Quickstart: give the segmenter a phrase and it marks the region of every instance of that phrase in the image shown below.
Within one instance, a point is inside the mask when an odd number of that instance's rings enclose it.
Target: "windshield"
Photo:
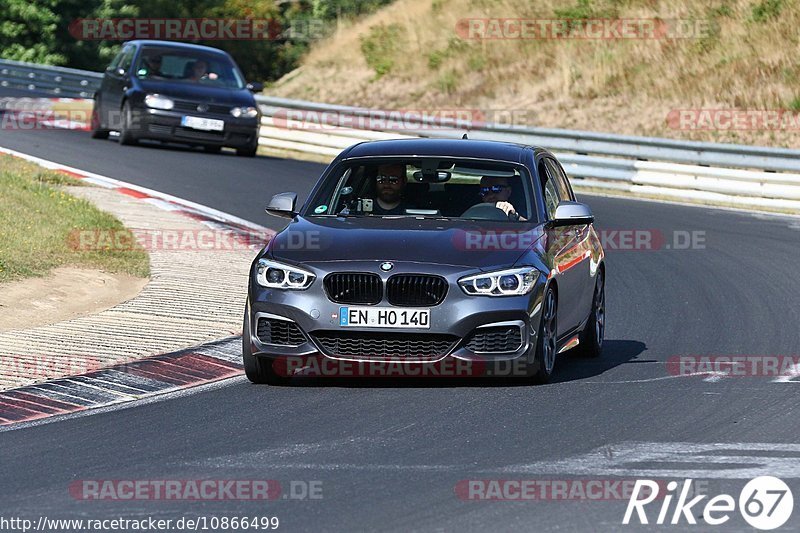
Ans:
[[[200,52],[188,49],[166,48],[157,48],[147,47],[142,50],[135,69],[136,75],[142,79],[163,80],[235,89],[242,89],[245,85],[242,75],[231,59],[225,55]]]
[[[416,159],[360,161],[342,165],[332,172],[307,205],[307,216],[328,216],[413,217],[520,222],[533,221],[534,213],[529,176],[523,168],[514,165],[442,158],[432,159]]]

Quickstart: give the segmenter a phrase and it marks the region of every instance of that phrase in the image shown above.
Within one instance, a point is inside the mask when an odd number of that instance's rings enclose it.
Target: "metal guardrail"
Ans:
[[[660,161],[648,161],[563,152],[556,151],[557,156],[576,186],[687,199],[712,203],[787,209],[800,211],[800,173],[782,173],[736,168],[725,168]],[[464,129],[455,128],[447,121],[431,122],[426,129],[404,129],[402,133],[353,128],[342,125],[364,124],[346,113],[352,109],[311,103],[306,113],[286,113],[287,108],[274,105],[288,103],[298,105],[296,101],[258,97],[263,114],[259,143],[266,148],[288,151],[297,151],[332,157],[348,146],[360,141],[396,138],[431,137],[460,138],[464,131],[475,124],[462,124]],[[469,131],[470,138],[484,138],[485,129]],[[521,135],[504,140],[529,143],[530,137]],[[378,113],[374,110],[358,110],[359,113]],[[547,143],[537,143],[551,148]]]
[[[376,127],[359,127],[373,122],[359,119],[386,116],[392,111],[326,104],[258,95],[256,99],[263,114],[259,143],[264,147],[281,150],[312,153],[332,157],[345,148],[360,141],[409,137],[460,138],[466,131],[472,139],[496,140],[543,146],[554,151],[579,186],[664,195],[714,202],[800,210],[800,150],[675,140],[581,131],[516,126],[418,116],[418,127],[406,127],[401,130]],[[101,73],[0,60],[0,86],[47,93],[56,96],[90,98],[103,78]],[[308,120],[312,114],[317,120]]]
[[[0,87],[46,94],[58,97],[91,98],[99,86],[102,79],[101,73],[51,66],[34,64],[0,59]]]
[[[471,138],[514,142],[547,147],[552,150],[566,151],[582,154],[592,154],[646,160],[738,168],[746,168],[777,172],[786,171],[800,171],[800,151],[789,149],[713,143],[602,133],[588,131],[555,129],[480,123],[455,122],[446,120],[427,120],[421,117],[425,124],[442,128],[426,128],[415,132],[424,136],[459,137],[467,130]],[[329,113],[331,118],[338,116],[347,123],[347,117],[370,117],[377,110],[272,97],[260,96],[256,98],[263,109],[290,109]],[[452,126],[452,131],[446,131],[445,126]]]

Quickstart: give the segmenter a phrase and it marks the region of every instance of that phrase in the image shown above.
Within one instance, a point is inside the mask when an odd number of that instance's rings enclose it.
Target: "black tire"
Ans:
[[[122,110],[121,125],[120,129],[119,142],[120,145],[135,145],[138,140],[133,131],[132,118],[132,112],[130,104],[127,100],[123,105]]]
[[[590,316],[584,329],[580,337],[580,343],[576,350],[576,355],[593,358],[600,357],[603,347],[605,328],[605,317],[604,274],[601,269],[597,275]]]
[[[95,139],[107,139],[109,136],[109,130],[102,128],[101,113],[99,102],[95,99],[92,112],[90,125],[91,133],[91,137]]]
[[[255,384],[270,384],[274,385],[283,384],[288,382],[288,378],[276,374],[273,368],[271,360],[254,356],[252,352],[249,336],[249,306],[247,306],[244,316],[242,339],[242,346],[243,364],[246,376],[248,380]]]
[[[537,336],[534,361],[528,370],[528,377],[533,383],[544,384],[549,382],[553,373],[558,348],[557,339],[557,297],[554,289],[548,286],[543,297],[540,324]]]
[[[254,144],[243,148],[237,148],[236,151],[237,156],[244,157],[255,157],[257,153],[258,147],[257,139]]]

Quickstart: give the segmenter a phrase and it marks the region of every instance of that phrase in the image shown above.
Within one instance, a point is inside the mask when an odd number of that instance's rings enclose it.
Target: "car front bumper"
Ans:
[[[428,364],[450,359],[480,363],[490,363],[514,361],[531,362],[540,320],[541,301],[547,277],[540,275],[532,291],[526,295],[501,297],[473,296],[465,294],[456,282],[465,275],[464,268],[453,267],[444,273],[438,264],[434,272],[448,280],[448,293],[441,304],[430,307],[430,328],[391,329],[370,327],[343,327],[339,325],[340,308],[347,305],[329,300],[322,280],[329,272],[322,268],[310,268],[317,276],[313,284],[305,291],[266,289],[258,285],[252,272],[248,302],[249,307],[247,329],[244,334],[249,339],[253,355],[273,359],[305,357],[320,357],[339,361],[362,362],[387,362],[407,364]],[[427,357],[388,357],[355,356],[335,352],[319,340],[323,337],[341,335],[350,333],[371,335],[378,339],[382,336],[405,335],[414,340],[424,340],[433,336],[452,337],[452,344],[445,350]],[[469,345],[474,336],[488,330],[483,328],[519,328],[519,344],[515,349],[504,351],[480,351]],[[303,334],[292,345],[267,343],[258,335],[258,323],[262,319],[285,321],[296,325]],[[350,264],[335,271],[354,271],[378,273],[375,262],[366,262],[362,264]],[[426,270],[415,263],[400,263],[391,274],[406,273],[418,274]],[[384,300],[378,306],[401,310],[405,307],[393,306]],[[379,273],[385,284],[389,274]]]
[[[259,124],[259,118],[236,118],[230,115],[225,115],[202,113],[192,113],[191,116],[224,121],[224,127],[223,131],[208,131],[190,128],[182,126],[181,121],[187,113],[146,108],[133,110],[134,127],[136,136],[141,139],[150,139],[180,143],[199,144],[210,146],[225,146],[235,148],[247,148],[257,143]]]

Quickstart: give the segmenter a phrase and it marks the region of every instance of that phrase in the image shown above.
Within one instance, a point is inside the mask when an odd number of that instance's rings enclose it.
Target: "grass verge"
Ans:
[[[88,201],[74,197],[63,190],[64,185],[81,185],[80,181],[63,174],[45,170],[36,165],[10,156],[0,155],[0,283],[29,277],[44,276],[53,268],[64,265],[71,265],[129,274],[138,277],[147,277],[149,273],[149,259],[144,249],[124,250],[116,249],[81,250],[71,244],[70,235],[79,230],[125,232],[123,224],[111,215],[98,209]]]

